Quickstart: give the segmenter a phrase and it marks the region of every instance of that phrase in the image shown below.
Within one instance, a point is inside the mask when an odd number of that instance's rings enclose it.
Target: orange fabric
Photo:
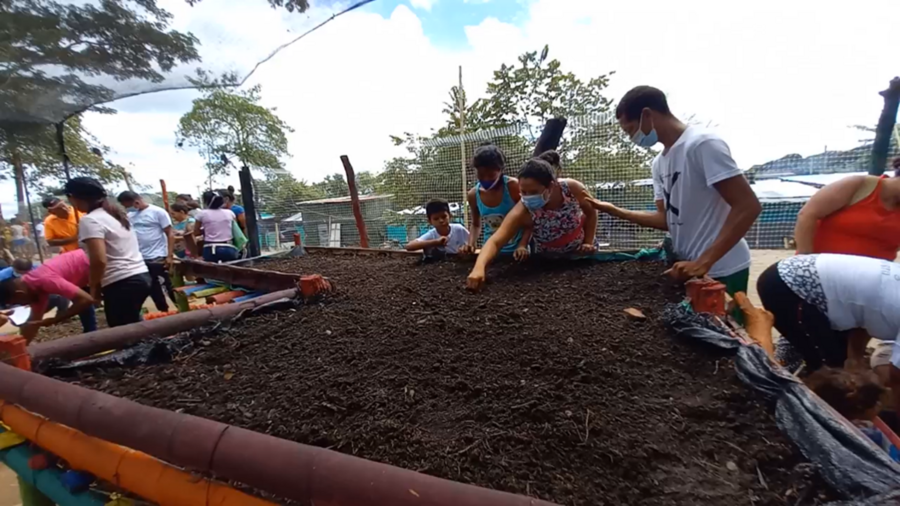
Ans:
[[[79,220],[83,214],[76,211],[70,207],[69,214],[67,219],[62,219],[50,214],[45,218],[44,223],[45,230],[44,234],[47,241],[64,239],[78,235],[78,223],[76,217],[77,212]],[[63,252],[69,252],[78,249],[77,242],[64,245],[61,248]]]
[[[813,253],[828,253],[845,254],[884,259],[894,261],[900,248],[900,208],[889,210],[883,204],[880,197],[883,181],[883,177],[877,184],[872,193],[853,205],[848,206],[819,221],[813,247]]]

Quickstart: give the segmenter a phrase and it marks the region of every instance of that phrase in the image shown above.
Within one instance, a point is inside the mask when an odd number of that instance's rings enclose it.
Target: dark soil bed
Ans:
[[[778,432],[767,406],[737,380],[731,360],[702,347],[672,340],[659,322],[664,305],[681,297],[663,278],[661,263],[586,263],[503,265],[492,268],[489,285],[478,295],[463,290],[469,265],[447,262],[421,266],[409,258],[315,257],[269,261],[257,267],[293,272],[320,273],[335,280],[340,292],[324,302],[290,311],[259,315],[199,337],[195,351],[166,365],[84,372],[72,381],[149,405],[176,410],[446,478],[573,505],[628,504],[778,505],[815,504],[827,497],[816,476],[791,443]],[[641,322],[625,319],[624,308],[642,309],[648,320]]]
[[[76,316],[60,324],[44,327],[40,331],[35,339],[36,342],[42,342],[51,341],[70,336],[82,334],[83,330],[80,319]],[[97,324],[97,329],[107,328],[107,324],[104,311],[99,310],[96,312]]]

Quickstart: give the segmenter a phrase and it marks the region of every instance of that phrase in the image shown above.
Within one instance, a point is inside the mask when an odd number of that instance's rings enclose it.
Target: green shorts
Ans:
[[[749,274],[750,270],[749,267],[745,269],[724,277],[715,278],[715,280],[725,285],[726,287],[726,293],[733,297],[735,293],[742,291],[746,293],[748,289],[749,281]]]
[[[749,284],[749,274],[750,270],[749,267],[745,269],[724,277],[714,278],[717,281],[725,285],[727,294],[733,297],[736,292],[747,292]],[[744,322],[743,313],[739,308],[735,307],[730,315],[742,326]]]

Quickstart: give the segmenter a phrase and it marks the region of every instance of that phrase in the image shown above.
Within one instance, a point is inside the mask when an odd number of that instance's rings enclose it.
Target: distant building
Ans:
[[[281,222],[283,231],[296,230],[301,233],[305,245],[312,246],[343,247],[357,247],[361,244],[352,209],[350,196],[300,202],[296,205],[297,213]],[[386,232],[384,218],[385,210],[391,210],[393,195],[367,195],[359,197],[361,213],[366,224],[369,244],[376,246],[385,242]]]

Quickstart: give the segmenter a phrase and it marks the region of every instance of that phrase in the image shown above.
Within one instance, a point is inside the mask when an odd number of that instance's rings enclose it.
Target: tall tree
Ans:
[[[290,12],[302,13],[307,11],[309,7],[309,2],[306,0],[268,0],[268,2],[272,8],[284,8]],[[199,3],[202,0],[186,0],[189,5],[193,6]]]
[[[208,155],[207,168],[211,176],[227,173],[227,166],[221,161],[223,156],[237,159],[243,164],[262,171],[269,175],[283,171],[282,157],[289,156],[286,132],[293,132],[292,128],[277,116],[274,109],[260,105],[261,95],[261,86],[257,85],[247,90],[231,90],[206,88],[202,97],[194,100],[192,109],[181,118],[176,133],[179,148],[185,143],[197,148]]]
[[[29,189],[38,193],[42,192],[45,184],[59,184],[65,177],[54,125],[30,125],[26,128],[22,127],[10,130],[0,129],[0,179],[11,179],[15,181],[18,206],[20,214],[27,211],[25,198],[26,182]],[[71,117],[65,122],[64,137],[68,155],[70,159],[72,175],[91,176],[108,183],[123,179],[121,169],[104,161],[103,154],[106,150],[83,126],[80,115]]]
[[[64,4],[49,0],[7,0],[0,3],[0,124],[9,129],[16,123],[55,123],[90,106],[110,101],[117,97],[116,82],[134,79],[159,84],[178,63],[200,60],[196,45],[198,41],[192,34],[169,29],[171,14],[157,6],[155,0],[107,0],[97,3]]]
[[[258,202],[258,212],[263,213],[269,213],[274,215],[279,219],[284,219],[300,211],[298,204],[304,201],[320,199],[327,196],[320,189],[302,180],[298,180],[286,171],[272,174],[265,178],[254,182],[256,198]]]

